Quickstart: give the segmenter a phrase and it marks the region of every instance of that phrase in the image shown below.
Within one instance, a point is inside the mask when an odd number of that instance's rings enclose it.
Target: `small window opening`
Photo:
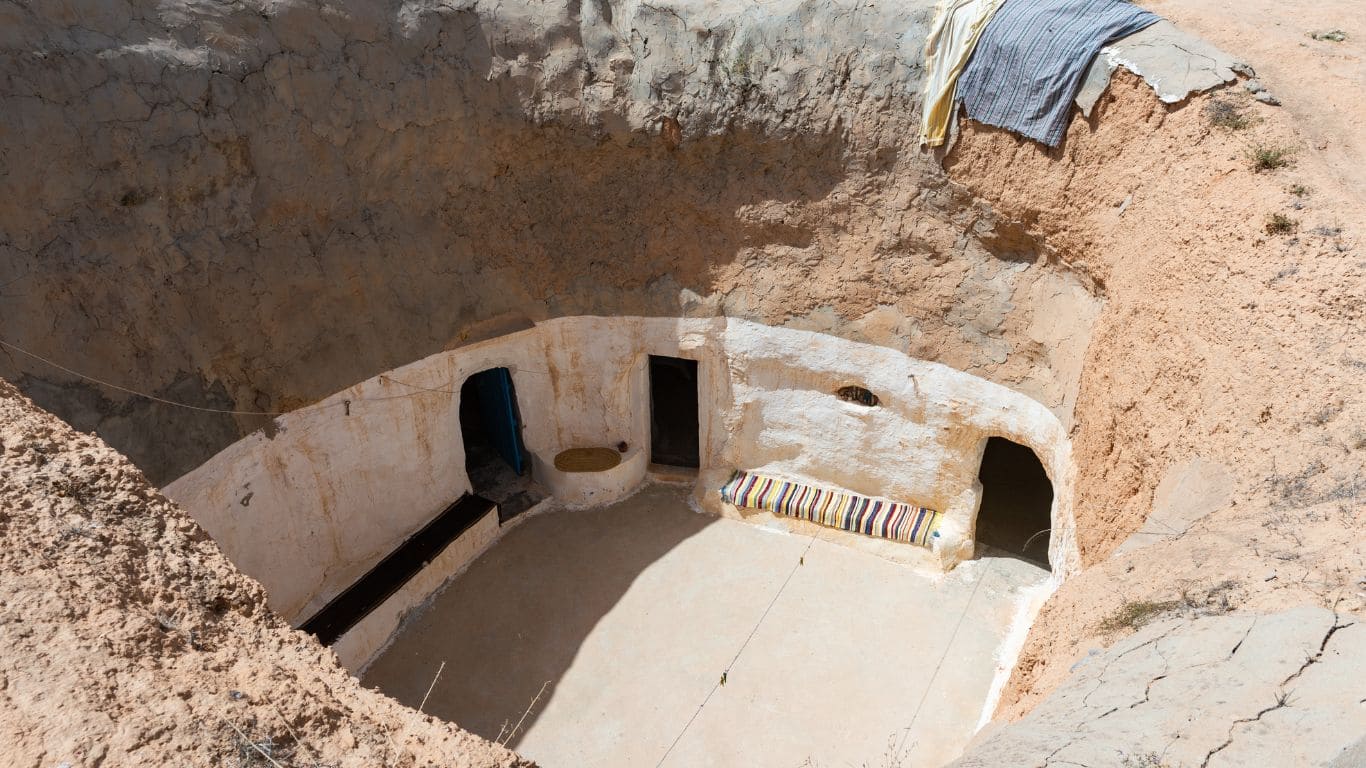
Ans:
[[[840,399],[868,407],[874,407],[879,405],[879,398],[869,390],[863,387],[851,385],[840,387],[835,393]]]

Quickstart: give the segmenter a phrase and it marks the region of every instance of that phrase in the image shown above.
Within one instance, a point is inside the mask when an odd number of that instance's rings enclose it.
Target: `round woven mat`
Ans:
[[[621,460],[621,455],[617,449],[596,447],[594,448],[574,448],[563,451],[555,456],[554,465],[557,470],[564,472],[599,472],[608,470],[617,466]]]

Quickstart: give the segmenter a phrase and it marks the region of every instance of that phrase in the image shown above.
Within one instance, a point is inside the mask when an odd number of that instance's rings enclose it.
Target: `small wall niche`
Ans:
[[[858,385],[848,385],[838,388],[834,394],[842,400],[867,407],[877,407],[880,403],[878,396],[866,388]]]

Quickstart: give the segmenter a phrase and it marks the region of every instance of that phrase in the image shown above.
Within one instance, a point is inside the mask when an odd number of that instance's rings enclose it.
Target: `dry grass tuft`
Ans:
[[[1175,601],[1155,601],[1139,600],[1126,602],[1114,612],[1101,621],[1098,627],[1102,633],[1112,634],[1125,630],[1136,630],[1162,615],[1177,608],[1179,604]]]
[[[1270,235],[1287,235],[1292,234],[1298,230],[1299,225],[1299,221],[1280,213],[1277,213],[1269,215],[1265,224],[1265,231]]]
[[[1216,99],[1207,104],[1204,111],[1211,124],[1229,131],[1240,131],[1252,126],[1252,121],[1244,112],[1242,106],[1232,101],[1221,99]]]
[[[1146,753],[1133,755],[1125,755],[1120,768],[1169,768],[1169,764],[1163,761],[1158,753],[1150,752]]]
[[[1347,33],[1339,29],[1310,33],[1311,38],[1318,41],[1324,41],[1340,43],[1347,39]]]
[[[1288,166],[1291,161],[1291,150],[1283,147],[1257,146],[1249,151],[1248,155],[1253,170],[1257,172],[1271,171]]]

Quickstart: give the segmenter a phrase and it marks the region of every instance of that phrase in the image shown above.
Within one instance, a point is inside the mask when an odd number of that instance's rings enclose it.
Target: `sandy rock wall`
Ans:
[[[1067,416],[1075,402],[1081,359],[1102,293],[1090,278],[1061,266],[1027,230],[954,186],[913,145],[920,46],[931,3],[780,2],[763,4],[300,2],[197,4],[108,2],[0,4],[0,280],[5,340],[91,376],[173,400],[226,411],[286,412],[386,369],[536,320],[570,314],[729,315],[818,330],[889,346],[1012,385]],[[270,418],[184,411],[92,384],[8,348],[0,373],[78,427],[96,430],[164,484]]]
[[[1116,640],[1099,625],[1133,600],[1192,606],[1184,611],[1273,611],[1308,603],[1361,612],[1363,450],[1361,210],[1358,179],[1342,179],[1352,162],[1268,107],[1245,102],[1254,121],[1240,134],[1210,125],[1206,98],[1168,106],[1124,76],[1053,152],[969,123],[944,172],[911,150],[917,41],[930,8],[781,2],[743,9],[683,5],[123,3],[119,2],[0,2],[0,337],[104,380],[215,409],[289,411],[395,366],[556,316],[584,313],[745,317],[869,341],[1010,385],[1058,413],[1075,446],[1078,547],[1088,567],[1045,606],[1003,702],[1005,715],[1020,716],[1065,680],[1075,660]],[[81,429],[96,429],[163,485],[270,419],[174,410],[75,378],[7,347],[0,373]],[[1258,173],[1247,158],[1260,145],[1292,148],[1292,167]],[[1298,232],[1271,234],[1265,224],[1277,212],[1298,221]],[[1146,546],[1108,557],[1152,518]],[[1166,488],[1187,488],[1199,507],[1173,510]],[[1326,96],[1295,113],[1302,122],[1329,111]],[[42,582],[60,602],[81,586]]]
[[[1121,75],[1088,121],[1074,120],[1063,148],[1049,153],[1005,133],[970,125],[948,164],[950,173],[1015,217],[1033,220],[1038,232],[1106,285],[1107,304],[1090,345],[1072,433],[1077,479],[1078,543],[1086,569],[1049,600],[1031,634],[1003,712],[1019,716],[1067,677],[1074,660],[1117,639],[1100,628],[1105,618],[1135,601],[1218,611],[1274,611],[1307,603],[1348,613],[1366,610],[1358,575],[1364,558],[1361,474],[1366,471],[1366,417],[1360,345],[1366,266],[1359,254],[1365,220],[1332,157],[1311,151],[1276,111],[1239,92],[1202,97],[1181,108],[1160,105],[1133,77]],[[1206,106],[1215,99],[1234,101],[1255,120],[1242,132],[1212,126]],[[1258,146],[1298,146],[1293,165],[1272,171],[1254,169],[1249,154]],[[1265,223],[1276,212],[1299,221],[1297,233],[1270,234]],[[1110,557],[1140,527],[1149,532],[1119,555]]]
[[[316,640],[297,633],[266,607],[264,590],[228,560],[190,516],[160,495],[131,463],[94,436],[82,434],[34,406],[7,382],[0,381],[0,638],[5,649],[0,666],[0,763],[7,765],[236,765],[260,756],[249,744],[267,745],[277,761],[288,765],[391,766],[444,765],[477,768],[529,766],[509,751],[412,710],[358,684]]]

